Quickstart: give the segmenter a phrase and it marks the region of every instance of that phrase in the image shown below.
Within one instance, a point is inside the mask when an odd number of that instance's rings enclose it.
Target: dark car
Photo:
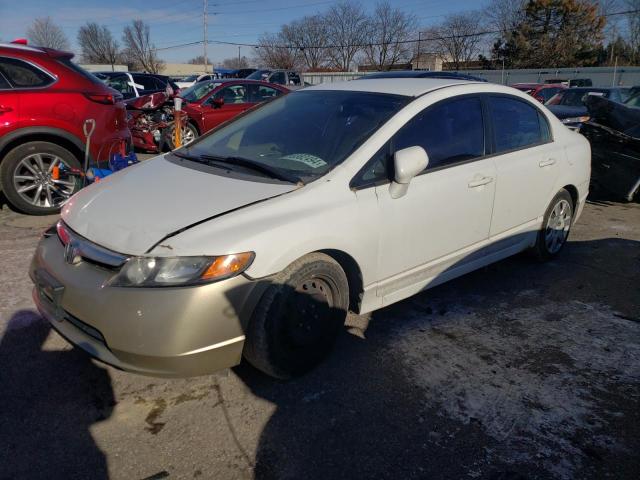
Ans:
[[[181,89],[167,76],[156,74],[129,72],[112,72],[95,72],[94,75],[104,82],[110,87],[120,92],[123,96],[125,100],[155,93],[167,91],[167,86],[169,86],[173,94],[177,94]]]
[[[358,80],[367,79],[400,78],[431,78],[454,79],[485,82],[488,80],[476,76],[448,71],[433,71],[411,70],[399,70],[395,71],[378,72],[364,75]]]
[[[630,96],[630,87],[615,87],[607,88],[580,87],[576,88],[571,88],[560,91],[544,104],[569,128],[579,129],[581,125],[589,119],[589,114],[584,100],[589,96],[596,96],[605,98],[615,102],[622,103]]]
[[[258,69],[250,68],[244,68],[242,69],[238,69],[235,74],[236,79],[237,78],[246,78],[250,75],[254,73]]]
[[[592,151],[592,181],[597,185],[628,201],[637,196],[640,189],[640,109],[626,104],[622,104],[605,99],[592,96],[586,99],[586,105],[591,119],[583,125],[580,131],[590,142]]]
[[[257,80],[280,85],[284,86],[290,89],[300,88],[304,85],[298,72],[293,70],[277,69],[260,69],[247,76],[246,79],[253,80]]]

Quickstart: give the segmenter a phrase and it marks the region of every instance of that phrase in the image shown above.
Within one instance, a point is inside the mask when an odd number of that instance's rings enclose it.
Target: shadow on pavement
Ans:
[[[109,374],[104,368],[96,366],[86,354],[75,349],[46,351],[41,348],[51,331],[50,325],[34,311],[24,310],[14,313],[0,342],[0,466],[0,479],[107,479],[108,474],[105,456],[94,441],[89,430],[92,425],[106,419],[111,415],[115,402]]]
[[[640,242],[614,239],[570,243],[560,259],[541,265],[522,255],[507,259],[374,313],[359,335],[344,333],[329,359],[309,374],[287,383],[271,380],[245,363],[233,369],[254,394],[278,406],[261,433],[254,465],[255,479],[300,479],[412,478],[439,479],[476,478],[495,480],[512,480],[562,478],[600,478],[610,474],[618,478],[634,478],[639,459],[624,452],[640,447],[637,408],[640,404],[640,374],[632,383],[608,378],[608,372],[573,362],[566,352],[595,352],[601,345],[601,339],[586,333],[569,346],[561,345],[567,328],[582,328],[572,324],[574,318],[590,321],[584,328],[598,326],[598,318],[592,320],[585,302],[610,305],[632,317],[639,315],[629,298],[628,285],[640,279],[632,264],[640,259]],[[445,408],[411,376],[402,354],[392,349],[408,336],[440,343],[434,358],[420,349],[425,366],[436,359],[436,365],[447,364],[460,375],[457,379],[421,378],[428,385],[448,385],[461,391],[444,399],[465,402],[462,412],[471,412],[465,420],[447,415],[458,407]],[[482,398],[483,392],[456,386],[460,382],[483,387],[467,377],[477,371],[490,374],[496,363],[491,391],[500,403]],[[551,397],[554,387],[568,382],[568,411],[563,411],[564,400]],[[544,335],[548,325],[550,337],[540,344],[529,341],[528,327]],[[527,318],[507,318],[523,311],[542,312],[531,327]],[[615,335],[625,335],[626,324],[615,315],[610,320],[617,325]],[[472,354],[446,360],[449,345],[457,356],[468,347]],[[497,435],[490,429],[499,424],[517,425]],[[630,321],[628,332],[640,339],[640,330]],[[598,440],[611,438],[623,445],[622,449]],[[421,370],[435,377],[441,374],[437,367]],[[488,410],[473,416],[474,402]],[[506,352],[519,353],[512,363]],[[476,317],[469,325],[459,318]],[[448,313],[457,309],[465,312],[457,316]],[[502,404],[512,409],[505,413],[500,410]],[[606,368],[616,369],[615,359]],[[611,390],[602,391],[611,379]],[[542,304],[548,308],[536,310]]]

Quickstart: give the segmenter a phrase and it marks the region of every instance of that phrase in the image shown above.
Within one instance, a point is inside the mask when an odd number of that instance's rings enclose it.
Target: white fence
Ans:
[[[554,69],[516,69],[494,70],[465,70],[459,72],[484,78],[490,82],[511,85],[515,83],[543,83],[548,79],[563,79],[567,80],[587,78],[591,80],[594,87],[626,86],[640,85],[640,67],[626,67],[610,67],[562,68]],[[307,72],[302,74],[303,80],[311,84],[315,84],[351,80],[373,72]]]

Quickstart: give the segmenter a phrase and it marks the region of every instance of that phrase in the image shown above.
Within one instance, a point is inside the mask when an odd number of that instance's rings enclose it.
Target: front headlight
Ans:
[[[180,286],[193,285],[213,282],[230,278],[243,272],[250,266],[255,256],[253,252],[244,253],[213,257],[202,256],[184,257],[132,257],[125,263],[120,271],[110,282],[110,286],[127,287],[147,287]]]
[[[581,116],[579,117],[572,117],[566,118],[561,120],[563,124],[582,123],[586,122],[591,118],[588,116]]]

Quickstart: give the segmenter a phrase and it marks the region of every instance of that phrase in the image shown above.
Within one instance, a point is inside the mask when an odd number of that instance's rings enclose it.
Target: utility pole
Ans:
[[[239,44],[238,49],[238,61],[237,68],[240,69],[241,67],[241,47]]]
[[[418,34],[417,54],[416,57],[416,70],[419,70],[420,68],[420,59],[421,51],[420,53],[421,41],[421,31],[419,31]]]
[[[207,42],[208,44],[207,35],[207,0],[203,0],[203,39],[204,61],[204,69],[206,74],[208,67],[207,48]]]

